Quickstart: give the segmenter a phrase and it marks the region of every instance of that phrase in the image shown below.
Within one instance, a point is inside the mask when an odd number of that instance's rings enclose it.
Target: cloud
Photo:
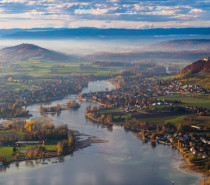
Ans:
[[[77,9],[75,10],[75,14],[85,14],[100,15],[105,14],[109,12],[117,9],[118,8],[110,7],[112,8],[108,8],[102,9],[104,8],[100,9],[102,8],[90,9]]]
[[[143,0],[139,1],[135,0],[99,0],[101,1],[93,0],[0,0],[0,17],[4,19],[4,22],[11,26],[13,21],[18,21],[27,20],[28,22],[33,21],[33,25],[38,25],[40,20],[40,26],[42,27],[45,21],[45,25],[49,25],[47,21],[50,20],[50,26],[54,24],[56,28],[59,25],[79,26],[83,27],[86,26],[117,27],[123,27],[128,28],[133,27],[137,28],[141,27],[145,28],[147,27],[151,28],[151,25],[163,27],[176,27],[177,22],[181,26],[186,25],[191,25],[190,22],[195,27],[200,24],[199,21],[205,25],[207,25],[210,16],[209,9],[210,4],[209,0],[179,0],[175,1],[167,0],[158,1],[150,0]],[[73,21],[70,25],[65,23],[69,21]],[[19,27],[24,27],[25,25],[18,24]],[[58,24],[59,20],[61,24]],[[0,27],[3,27],[1,23]]]
[[[143,6],[139,4],[135,4],[134,7],[135,10],[138,11],[151,11],[155,10],[156,7],[154,6]]]
[[[189,13],[192,14],[196,14],[204,12],[203,11],[203,10],[195,8],[193,9],[191,9]]]
[[[27,0],[1,0],[0,3],[23,3],[27,2]]]

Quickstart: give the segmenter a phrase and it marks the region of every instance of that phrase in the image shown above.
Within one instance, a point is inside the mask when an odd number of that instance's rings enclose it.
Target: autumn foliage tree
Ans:
[[[11,78],[10,76],[8,79],[9,82],[12,82],[13,80],[12,76]]]
[[[62,155],[64,150],[64,146],[62,142],[58,142],[56,146],[58,155]]]
[[[33,121],[30,122],[26,121],[26,126],[25,124],[26,131],[32,132],[30,131],[32,131],[32,127],[34,123]]]
[[[156,139],[156,135],[157,134],[153,133],[152,134],[150,137],[151,140],[155,140]]]

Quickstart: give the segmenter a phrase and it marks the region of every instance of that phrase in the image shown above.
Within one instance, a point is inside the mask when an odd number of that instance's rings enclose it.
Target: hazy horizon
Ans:
[[[81,56],[101,52],[99,53],[108,52],[117,53],[128,52],[151,51],[151,48],[145,47],[163,41],[185,39],[210,39],[210,35],[165,35],[163,36],[157,35],[155,36],[141,36],[122,37],[96,38],[90,37],[78,38],[56,39],[10,39],[4,38],[6,39],[1,39],[0,48],[8,47],[18,45],[23,43],[34,44],[44,48],[53,50],[69,54]]]

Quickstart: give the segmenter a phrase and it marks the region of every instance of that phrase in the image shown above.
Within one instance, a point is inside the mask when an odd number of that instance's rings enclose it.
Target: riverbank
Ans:
[[[200,173],[200,174],[209,176],[209,171],[202,168],[200,167],[202,166],[197,166],[190,161],[191,158],[190,157],[195,154],[192,153],[192,155],[185,155],[187,153],[192,152],[185,148],[187,147],[181,142],[181,139],[179,142],[179,139],[173,140],[176,138],[173,138],[173,134],[169,133],[162,134],[158,134],[156,132],[155,136],[157,134],[157,138],[151,139],[150,140],[151,135],[155,133],[155,132],[150,131],[149,136],[148,135],[146,141],[157,142],[161,144],[169,145],[170,146],[179,150],[183,157],[187,163],[185,163],[185,169],[187,169],[191,171],[192,172]],[[116,125],[120,125],[127,129],[136,133],[142,132],[141,131],[141,129],[133,129],[126,127],[125,126],[123,123],[119,124],[119,123],[103,121],[96,119],[90,114],[86,113],[86,117],[91,120],[98,123],[109,126]],[[138,133],[133,135],[138,139],[139,139],[143,140]],[[204,156],[203,155],[203,160],[207,160],[209,159]],[[177,138],[181,138],[177,136]],[[180,167],[181,168],[184,166]],[[177,143],[178,141],[178,145]]]
[[[199,173],[200,173],[205,176],[210,176],[209,171],[207,171],[199,169],[199,167],[192,163],[191,163],[189,159],[185,157],[184,153],[182,148],[179,147],[175,144],[173,144],[169,142],[160,141],[154,140],[147,138],[146,141],[158,143],[162,144],[167,145],[176,149],[179,151],[184,160],[184,161],[181,162],[179,167],[185,169],[186,169],[192,172]],[[145,142],[145,139],[141,138],[142,137],[138,134],[133,134],[134,137]]]

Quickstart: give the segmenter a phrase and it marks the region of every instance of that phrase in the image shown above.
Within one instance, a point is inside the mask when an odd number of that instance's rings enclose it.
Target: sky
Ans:
[[[50,27],[55,28],[71,28],[86,27],[109,28],[145,29],[156,28],[175,28],[198,27],[210,27],[210,0],[134,0],[0,0],[0,29],[21,28],[46,28]]]

